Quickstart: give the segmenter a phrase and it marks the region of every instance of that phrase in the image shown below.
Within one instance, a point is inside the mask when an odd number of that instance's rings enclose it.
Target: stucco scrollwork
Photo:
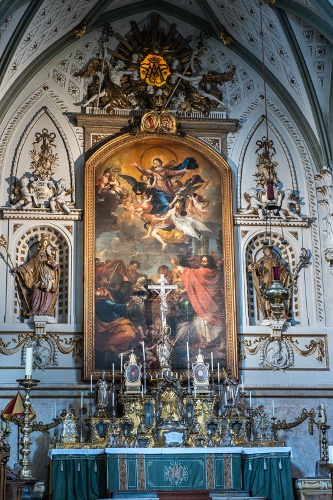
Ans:
[[[46,369],[48,367],[58,366],[58,354],[72,354],[75,363],[79,362],[82,356],[83,350],[83,344],[81,336],[69,337],[61,337],[58,333],[51,332],[41,335],[32,332],[25,334],[19,334],[16,338],[12,338],[10,342],[6,342],[0,337],[0,353],[10,357],[21,350],[21,364],[24,365],[26,348],[33,347],[33,358],[34,368]]]
[[[323,233],[325,234],[327,239],[329,243],[333,243],[333,177],[331,169],[326,167],[319,172],[321,173],[314,176],[316,184],[316,189],[318,196],[318,204],[321,206],[322,210]]]
[[[305,345],[305,349],[301,349],[298,345],[298,340],[288,336],[281,338],[272,337],[264,335],[253,340],[249,339],[243,339],[240,346],[241,356],[241,360],[245,360],[247,355],[253,356],[259,354],[259,367],[264,368],[270,368],[274,370],[284,370],[295,366],[295,354],[301,357],[308,357],[314,355],[317,362],[322,363],[325,356],[325,343],[323,339],[318,338],[312,339]]]

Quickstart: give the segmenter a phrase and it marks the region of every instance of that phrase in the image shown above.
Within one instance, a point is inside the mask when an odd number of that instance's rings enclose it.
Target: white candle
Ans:
[[[195,385],[194,390],[194,396],[196,399],[196,393],[197,389]]]
[[[33,354],[33,349],[32,347],[28,347],[27,349],[26,347],[26,351],[25,370],[25,377],[30,377],[32,376],[32,372]]]
[[[275,409],[274,400],[272,400],[272,414],[273,418],[275,414]]]
[[[54,417],[56,420],[57,416],[57,404],[55,401],[54,406],[54,410],[55,414]]]
[[[114,392],[112,392],[112,405],[114,408]]]
[[[141,393],[143,399],[143,385],[142,388]]]
[[[143,357],[143,362],[145,362],[145,349],[144,340],[142,343]]]
[[[250,400],[250,408],[252,408],[252,392],[251,390],[249,394]]]
[[[211,352],[211,370],[213,373],[213,352]]]
[[[187,361],[189,364],[189,344],[187,341]]]
[[[83,406],[83,392],[81,392],[81,402],[80,407],[82,410]]]
[[[241,375],[241,391],[244,392],[244,386],[243,375]]]
[[[92,392],[92,374],[90,377],[90,392]]]
[[[217,366],[218,374],[218,383],[220,383],[220,366],[218,362]]]
[[[120,371],[122,374],[123,368],[123,353],[121,353],[120,358]]]
[[[333,446],[328,446],[328,463],[332,464],[333,462]]]
[[[112,365],[112,382],[114,385],[114,362]]]

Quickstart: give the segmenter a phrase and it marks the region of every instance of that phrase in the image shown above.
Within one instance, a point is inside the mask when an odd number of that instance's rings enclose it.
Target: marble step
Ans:
[[[119,500],[220,500],[218,499],[227,500],[267,500],[267,497],[251,497],[250,492],[238,490],[236,491],[219,491],[215,492],[204,490],[194,491],[185,490],[181,491],[169,491],[147,492],[114,492],[112,495],[112,499]]]
[[[149,499],[158,500],[158,496],[156,492],[114,492],[112,495],[112,499],[123,500],[145,500]]]
[[[213,492],[211,489],[209,493],[211,498],[227,498],[232,497],[230,498],[235,498],[242,497],[240,498],[246,497],[250,497],[251,495],[250,491],[244,490],[240,490],[236,489],[238,490],[214,490]]]
[[[268,500],[267,497],[258,497],[246,496],[236,495],[238,496],[230,495],[214,495],[210,497],[211,499],[212,500],[217,500],[221,499],[226,500]]]

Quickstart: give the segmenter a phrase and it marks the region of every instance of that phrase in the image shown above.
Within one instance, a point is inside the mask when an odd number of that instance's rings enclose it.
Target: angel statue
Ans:
[[[62,178],[55,184],[51,181],[48,186],[54,190],[54,194],[49,200],[51,212],[55,212],[58,207],[66,213],[70,214],[70,209],[65,201],[65,197],[73,192],[73,188],[68,189],[66,188],[65,179]]]
[[[252,273],[252,278],[258,306],[264,318],[264,319],[275,320],[275,318],[269,302],[265,299],[263,294],[270,286],[274,278],[274,268],[278,268],[281,283],[284,287],[288,288],[290,284],[291,274],[287,266],[285,265],[277,251],[271,245],[264,245],[262,249],[263,253],[263,256],[248,266],[248,271]],[[286,321],[290,313],[288,301],[285,302],[281,317]]]
[[[15,196],[16,194],[20,195],[20,199],[13,204],[13,208],[18,209],[30,209],[34,207],[40,207],[36,200],[37,194],[35,189],[36,185],[35,181],[31,181],[28,177],[22,176],[20,180],[20,187],[15,189]]]
[[[248,193],[245,192],[244,195],[245,200],[248,202],[248,207],[240,212],[244,215],[252,214],[255,215],[259,215],[260,219],[264,218],[263,213],[263,208],[265,205],[259,198],[259,193],[258,193],[256,188],[250,188]]]
[[[114,108],[122,108],[131,107],[129,102],[121,87],[121,80],[124,75],[132,75],[133,71],[124,70],[125,66],[124,61],[118,61],[114,64],[100,58],[91,59],[83,69],[75,73],[74,76],[85,77],[91,77],[93,78],[92,82],[88,85],[88,94],[86,100],[82,103],[78,103],[85,107],[97,99],[100,107],[107,110],[111,107]]]
[[[208,114],[210,110],[210,106],[205,99],[216,102],[224,109],[226,104],[218,97],[222,93],[217,89],[217,85],[221,85],[223,82],[230,81],[235,73],[235,68],[233,68],[229,71],[224,73],[213,71],[202,70],[198,73],[195,68],[192,59],[191,64],[191,73],[190,75],[173,72],[172,79],[178,78],[184,82],[188,82],[191,88],[185,86],[184,89],[180,88],[180,90],[184,90],[193,108]]]
[[[299,197],[293,195],[293,191],[290,189],[286,189],[284,193],[285,194],[281,194],[282,198],[280,210],[279,212],[280,216],[283,220],[287,220],[289,218],[293,218],[298,220],[302,220],[302,218],[299,214],[300,210],[299,203]]]

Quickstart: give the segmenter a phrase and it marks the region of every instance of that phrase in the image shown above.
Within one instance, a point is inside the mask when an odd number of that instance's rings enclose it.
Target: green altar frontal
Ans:
[[[242,475],[241,450],[231,453],[230,450],[219,451],[215,448],[199,450],[193,449],[183,450],[159,449],[130,450],[134,453],[124,453],[123,449],[107,449],[108,486],[110,491],[181,490],[240,489],[242,485]]]
[[[266,496],[270,500],[289,500],[293,498],[292,480],[290,464],[291,448],[284,447],[268,448],[247,448],[230,447],[226,448],[150,448],[56,449],[50,450],[49,456],[52,460],[52,500],[92,500],[105,497],[109,492],[117,491],[202,490],[242,489],[251,491],[253,496]]]

